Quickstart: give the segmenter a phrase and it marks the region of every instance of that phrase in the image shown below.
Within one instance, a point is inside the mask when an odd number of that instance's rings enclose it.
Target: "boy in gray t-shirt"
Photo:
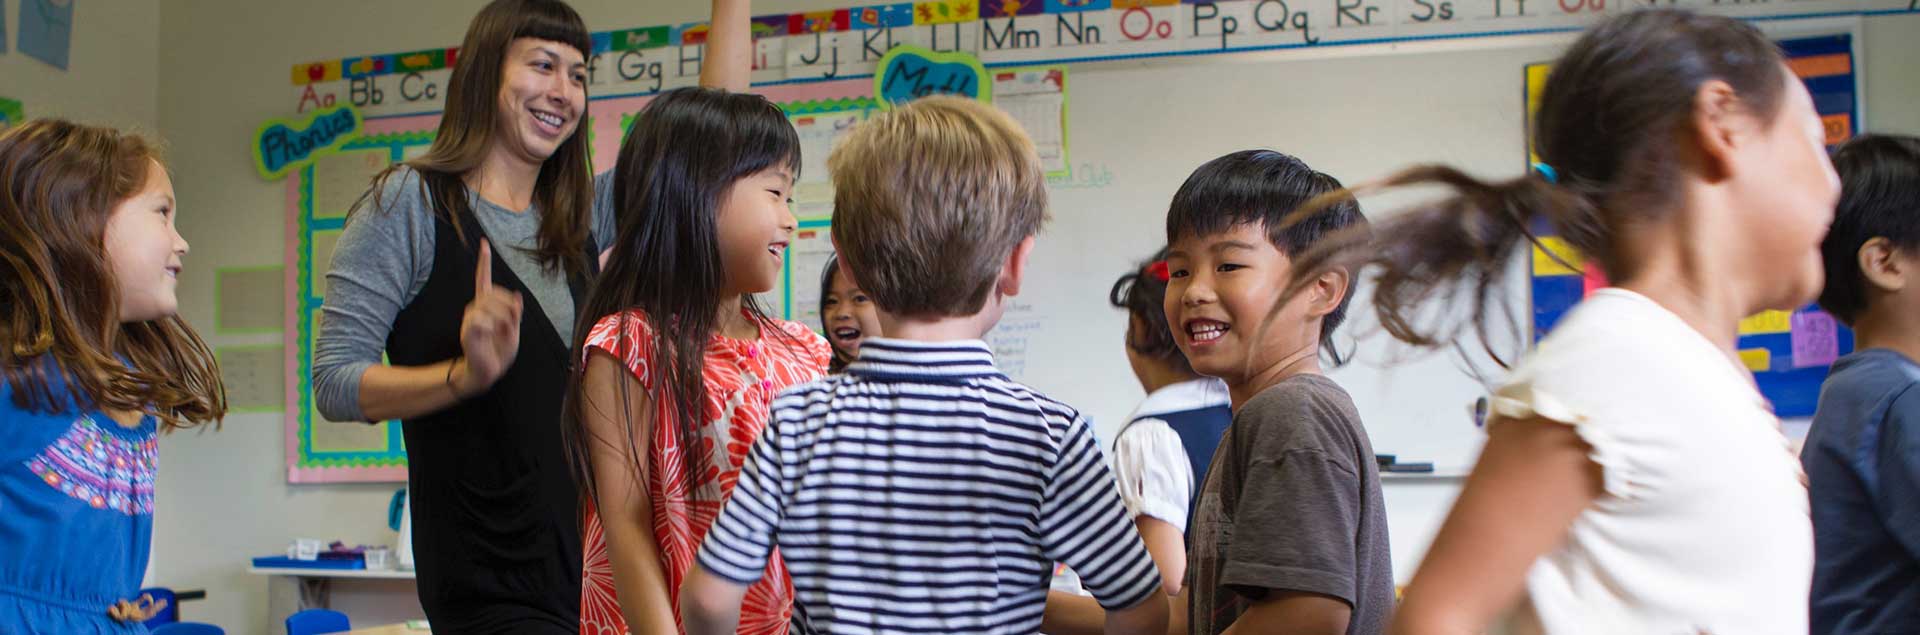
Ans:
[[[1348,394],[1324,375],[1300,374],[1282,381],[1242,404],[1216,453],[1193,514],[1189,578],[1192,633],[1216,634],[1231,625],[1257,601],[1277,591],[1310,593],[1335,598],[1352,606],[1346,633],[1380,633],[1386,629],[1393,601],[1390,549],[1379,478],[1370,443]]]
[[[1321,373],[1320,355],[1332,352],[1331,335],[1344,318],[1353,289],[1351,272],[1335,269],[1288,296],[1277,282],[1292,278],[1293,259],[1333,232],[1364,232],[1366,221],[1350,196],[1295,223],[1285,217],[1316,196],[1342,189],[1338,181],[1285,154],[1258,149],[1226,155],[1199,167],[1174,196],[1168,216],[1169,270],[1166,309],[1175,340],[1196,371],[1226,381],[1236,415],[1214,455],[1191,519],[1187,578],[1182,593],[1192,634],[1211,635],[1222,632],[1374,634],[1386,629],[1394,604],[1388,536],[1378,474],[1370,443],[1349,395]]]

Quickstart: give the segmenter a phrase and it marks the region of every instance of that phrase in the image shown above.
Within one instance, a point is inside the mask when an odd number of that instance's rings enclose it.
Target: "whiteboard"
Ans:
[[[1088,414],[1107,443],[1144,394],[1131,372],[1122,349],[1126,315],[1106,302],[1111,282],[1164,242],[1166,205],[1189,173],[1207,160],[1241,149],[1268,148],[1295,155],[1352,186],[1417,162],[1447,162],[1486,177],[1516,176],[1525,165],[1521,102],[1524,63],[1551,60],[1567,37],[1550,36],[1465,45],[1434,45],[1384,54],[1309,57],[1280,54],[1205,59],[1204,63],[1171,61],[1073,65],[1068,128],[1074,177],[1049,187],[1052,218],[1033,253],[1030,278],[1010,316],[1031,329],[1020,379]],[[1484,437],[1470,417],[1469,405],[1486,391],[1449,353],[1395,362],[1407,352],[1373,326],[1364,286],[1336,340],[1357,348],[1353,363],[1328,373],[1352,395],[1377,453],[1395,454],[1403,461],[1433,461],[1440,470],[1470,466]],[[1411,199],[1405,195],[1362,200],[1363,211],[1373,220]],[[1524,319],[1526,284],[1523,268],[1511,280],[1510,292]]]

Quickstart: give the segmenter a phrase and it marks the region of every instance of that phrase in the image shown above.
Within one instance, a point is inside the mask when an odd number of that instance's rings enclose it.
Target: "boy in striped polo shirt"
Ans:
[[[773,404],[770,422],[750,453],[737,485],[701,547],[698,566],[682,588],[680,609],[690,635],[734,633],[742,598],[777,544],[793,577],[795,633],[1034,633],[1041,625],[1052,562],[1070,564],[1107,612],[1109,633],[1164,633],[1169,610],[1153,562],[1129,520],[1086,417],[999,373],[983,338],[1021,288],[1034,238],[1047,216],[1044,181],[1032,143],[1009,116],[976,101],[930,96],[863,122],[828,160],[835,187],[834,238],[844,265],[880,308],[883,338],[870,338],[844,374],[790,389]]]

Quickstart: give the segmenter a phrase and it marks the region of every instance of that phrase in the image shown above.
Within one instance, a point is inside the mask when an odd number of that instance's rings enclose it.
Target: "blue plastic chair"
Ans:
[[[322,635],[334,633],[342,633],[352,630],[348,616],[338,611],[317,608],[304,610],[288,617],[285,622],[288,635]]]
[[[172,589],[163,587],[141,589],[135,596],[148,595],[157,604],[164,601],[167,606],[143,623],[150,629],[154,629],[162,625],[175,623],[179,621],[178,600],[175,593]]]
[[[158,627],[151,630],[151,635],[225,635],[224,629],[211,624],[191,622],[175,622]]]

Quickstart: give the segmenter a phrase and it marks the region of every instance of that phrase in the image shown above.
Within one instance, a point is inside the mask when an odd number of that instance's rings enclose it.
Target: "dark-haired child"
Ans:
[[[1220,440],[1233,418],[1226,386],[1220,380],[1198,374],[1176,344],[1163,307],[1170,275],[1164,247],[1139,269],[1120,278],[1110,292],[1110,304],[1130,312],[1124,344],[1130,366],[1147,395],[1124,424],[1114,443],[1115,476],[1122,498],[1161,574],[1165,591],[1177,596],[1186,572],[1185,536],[1192,505]]]
[[[1320,372],[1323,352],[1332,357],[1331,335],[1344,319],[1353,289],[1353,277],[1345,270],[1328,270],[1290,298],[1282,298],[1282,281],[1292,278],[1292,259],[1332,232],[1363,230],[1366,221],[1355,201],[1347,199],[1289,226],[1281,221],[1307,201],[1343,188],[1337,180],[1284,153],[1258,150],[1232,153],[1201,165],[1174,195],[1167,220],[1169,281],[1163,306],[1175,342],[1197,372],[1225,380],[1233,403],[1233,423],[1221,440],[1193,510],[1187,583],[1184,590],[1190,632],[1379,633],[1387,626],[1394,602],[1388,534],[1379,478],[1370,442],[1348,393]]]
[[[1920,390],[1920,318],[1920,137],[1871,135],[1851,140],[1833,155],[1842,183],[1842,196],[1823,246],[1827,281],[1819,304],[1855,330],[1858,351],[1836,362],[1825,384],[1801,459],[1807,473],[1815,540],[1815,559],[1810,618],[1814,634],[1920,632],[1920,527]]]
[[[820,318],[823,331],[832,347],[833,356],[828,372],[838,374],[856,359],[861,346],[866,340],[882,336],[877,307],[869,295],[855,284],[850,273],[842,267],[837,255],[828,260],[821,274]]]
[[[802,162],[797,134],[779,108],[762,97],[746,93],[751,41],[746,0],[715,0],[701,88],[668,90],[649,103],[634,122],[600,194],[616,223],[604,274],[582,306],[574,376],[567,403],[567,440],[587,502],[582,529],[585,555],[579,633],[672,633],[686,630],[676,609],[683,579],[694,569],[695,551],[729,496],[751,445],[768,423],[768,406],[781,390],[823,375],[830,356],[829,345],[803,324],[771,318],[753,297],[773,287],[797,223],[789,210],[789,196]],[[737,634],[785,634],[792,617],[793,588],[782,558],[768,560],[742,608]]]
[[[1227,388],[1219,379],[1197,374],[1176,344],[1163,307],[1169,278],[1166,248],[1161,248],[1147,261],[1117,279],[1108,296],[1111,305],[1129,312],[1123,343],[1131,370],[1148,395],[1128,417],[1114,443],[1113,456],[1115,482],[1129,515],[1153,559],[1166,595],[1177,596],[1185,579],[1187,563],[1186,534],[1192,505],[1220,439],[1233,419]],[[1051,635],[1072,635],[1102,632],[1104,612],[1078,585],[1077,574],[1064,567],[1058,567],[1042,630]]]

